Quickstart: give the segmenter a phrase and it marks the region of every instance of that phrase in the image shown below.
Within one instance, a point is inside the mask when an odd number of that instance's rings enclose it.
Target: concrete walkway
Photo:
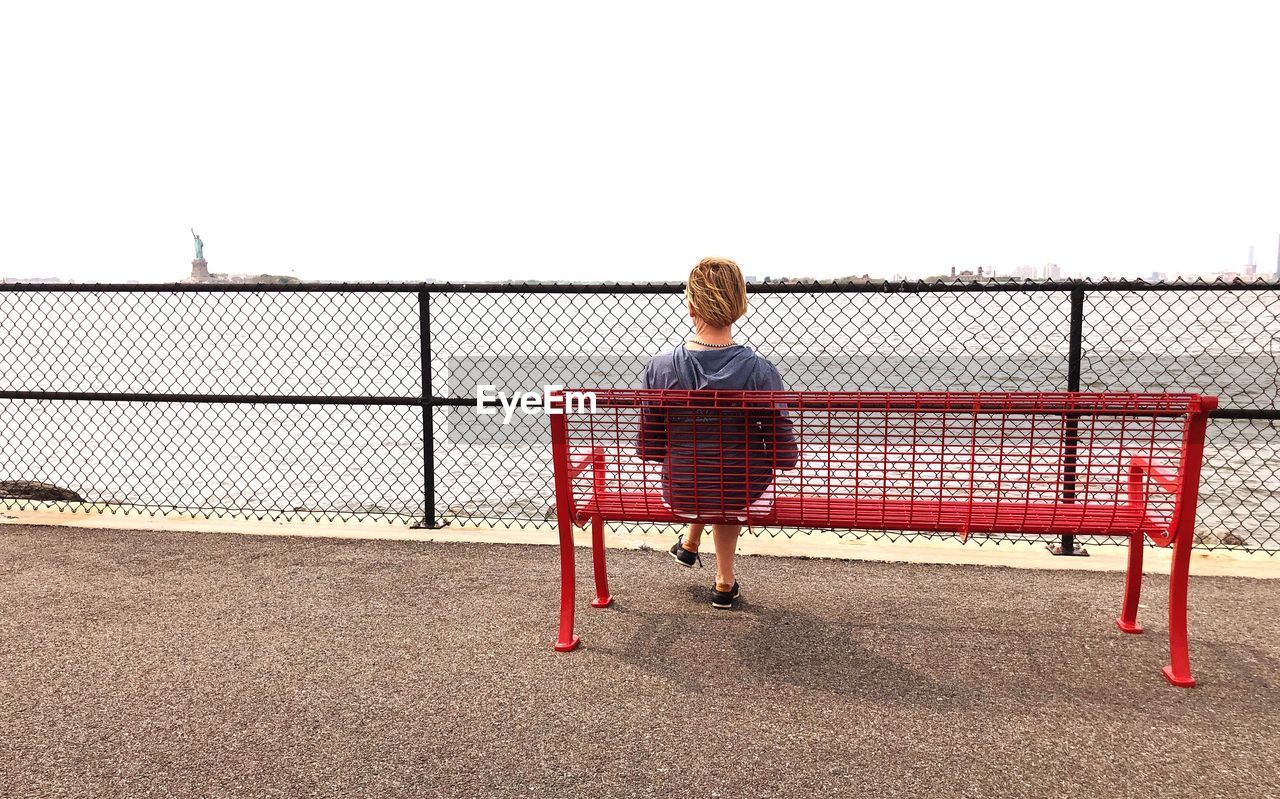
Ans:
[[[1123,580],[1115,573],[745,557],[740,568],[746,603],[741,612],[715,612],[707,606],[711,570],[681,570],[661,552],[610,551],[616,608],[579,610],[583,649],[567,655],[552,653],[557,598],[555,549],[549,547],[297,538],[35,527],[0,525],[0,797],[96,797],[919,796],[1280,796],[1280,595],[1273,581],[1193,574],[1192,659],[1201,686],[1187,692],[1164,684],[1166,578],[1148,577],[1142,617],[1148,634],[1131,638],[1113,628]]]

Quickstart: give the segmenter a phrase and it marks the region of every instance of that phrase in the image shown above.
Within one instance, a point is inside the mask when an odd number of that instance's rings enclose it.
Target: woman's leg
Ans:
[[[716,582],[718,586],[731,587],[736,579],[734,568],[734,558],[738,539],[743,526],[734,524],[714,524],[712,527],[716,553]]]
[[[684,539],[684,548],[692,552],[697,552],[700,546],[700,541],[705,525],[701,523],[691,523]]]

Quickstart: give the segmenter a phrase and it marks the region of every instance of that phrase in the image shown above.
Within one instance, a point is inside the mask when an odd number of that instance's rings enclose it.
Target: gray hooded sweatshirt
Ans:
[[[707,521],[737,518],[733,515],[758,499],[773,479],[775,470],[794,468],[799,457],[796,439],[786,412],[765,404],[758,407],[714,407],[714,400],[708,399],[688,408],[656,408],[644,410],[636,449],[642,458],[663,463],[663,496],[668,505],[678,511],[693,513]],[[783,382],[775,366],[746,346],[737,345],[721,349],[691,350],[682,345],[651,360],[644,371],[643,388],[652,389],[750,391],[783,390]]]

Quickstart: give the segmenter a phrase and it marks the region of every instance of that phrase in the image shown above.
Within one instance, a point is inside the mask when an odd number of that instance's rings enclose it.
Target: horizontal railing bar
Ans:
[[[418,397],[359,396],[308,396],[286,395],[101,392],[30,391],[0,391],[0,399],[148,402],[227,404],[338,405],[400,406],[466,407],[477,405],[475,397],[434,397],[424,400]],[[1079,408],[1036,409],[987,407],[979,409],[985,416],[992,413],[1077,414],[1094,415],[1127,413],[1129,409],[1103,409],[1096,411]],[[1207,413],[1210,418],[1256,420],[1280,420],[1280,409],[1220,408]],[[863,405],[859,410],[870,411],[940,410],[956,413],[972,413],[973,409],[959,405],[948,408],[901,406],[891,408]],[[1145,410],[1141,415],[1183,416],[1187,411]],[[828,407],[824,404],[813,404],[804,410],[822,410]],[[493,400],[483,403],[488,407],[501,407],[501,401]],[[846,406],[831,406],[832,410],[851,409]],[[540,407],[540,403],[529,403],[528,408]]]
[[[1221,407],[1208,414],[1209,418],[1269,420],[1280,420],[1280,409],[1221,408]]]
[[[563,283],[393,283],[316,282],[291,284],[259,283],[20,283],[0,284],[0,292],[213,293],[336,293],[419,293],[554,294],[679,294],[685,289],[682,282],[611,283],[599,284]],[[938,282],[908,281],[857,283],[826,281],[788,283],[750,284],[748,293],[763,294],[1020,292],[1066,292],[1078,287],[1091,291],[1280,291],[1280,282],[1270,281],[1246,282],[1190,282],[1150,283],[1140,280],[1060,280],[1035,282]]]
[[[1139,280],[1094,281],[1084,280],[1025,282],[956,283],[912,281],[856,283],[821,281],[790,283],[748,284],[748,294],[895,293],[1012,292],[1066,292],[1079,287],[1092,291],[1280,290],[1280,282],[1252,282],[1149,283]],[[438,283],[425,285],[425,290],[440,293],[529,293],[608,294],[683,293],[684,283],[557,284]]]
[[[265,283],[62,283],[55,284],[25,283],[0,284],[0,292],[40,292],[63,293],[102,292],[109,293],[289,293],[306,292],[325,293],[348,292],[389,293],[416,293],[429,284],[326,282],[285,284]]]
[[[358,396],[305,396],[283,395],[163,393],[115,392],[10,391],[0,391],[0,399],[86,401],[145,402],[228,404],[330,405],[409,406],[421,406],[425,401],[419,397]]]

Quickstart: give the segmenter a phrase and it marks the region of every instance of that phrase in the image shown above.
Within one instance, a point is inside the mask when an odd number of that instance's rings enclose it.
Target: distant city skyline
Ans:
[[[1115,279],[1174,280],[1255,279],[1280,281],[1280,243],[1278,243],[1275,270],[1257,266],[1254,248],[1250,246],[1248,258],[1239,267],[1171,272],[1163,270],[1154,270],[1144,273],[1119,273],[1095,275],[1078,270],[1065,269],[1059,264],[1050,262],[1036,266],[1026,264],[1010,267],[990,264],[952,265],[941,271],[920,270],[917,274],[900,272],[882,273],[866,270],[862,272],[852,271],[831,275],[820,275],[801,272],[747,274],[748,283],[757,283],[766,279],[799,278],[825,279],[866,275],[875,280],[912,280],[935,277],[972,278],[1008,278],[1022,280],[1053,280],[1107,277]],[[0,270],[0,283],[105,282],[189,282],[195,277],[191,263],[184,268],[177,268],[169,278],[145,280],[134,277],[118,279],[104,277],[79,280],[56,275],[9,275]],[[215,282],[247,282],[256,276],[308,281],[318,280],[298,273],[296,269],[259,272],[224,271],[228,268],[219,264],[219,270],[209,269]],[[455,280],[466,283],[466,279],[428,276],[412,280]],[[323,280],[367,281],[363,276],[347,276]],[[388,281],[403,281],[405,278],[387,278]],[[531,281],[541,278],[527,277]]]

